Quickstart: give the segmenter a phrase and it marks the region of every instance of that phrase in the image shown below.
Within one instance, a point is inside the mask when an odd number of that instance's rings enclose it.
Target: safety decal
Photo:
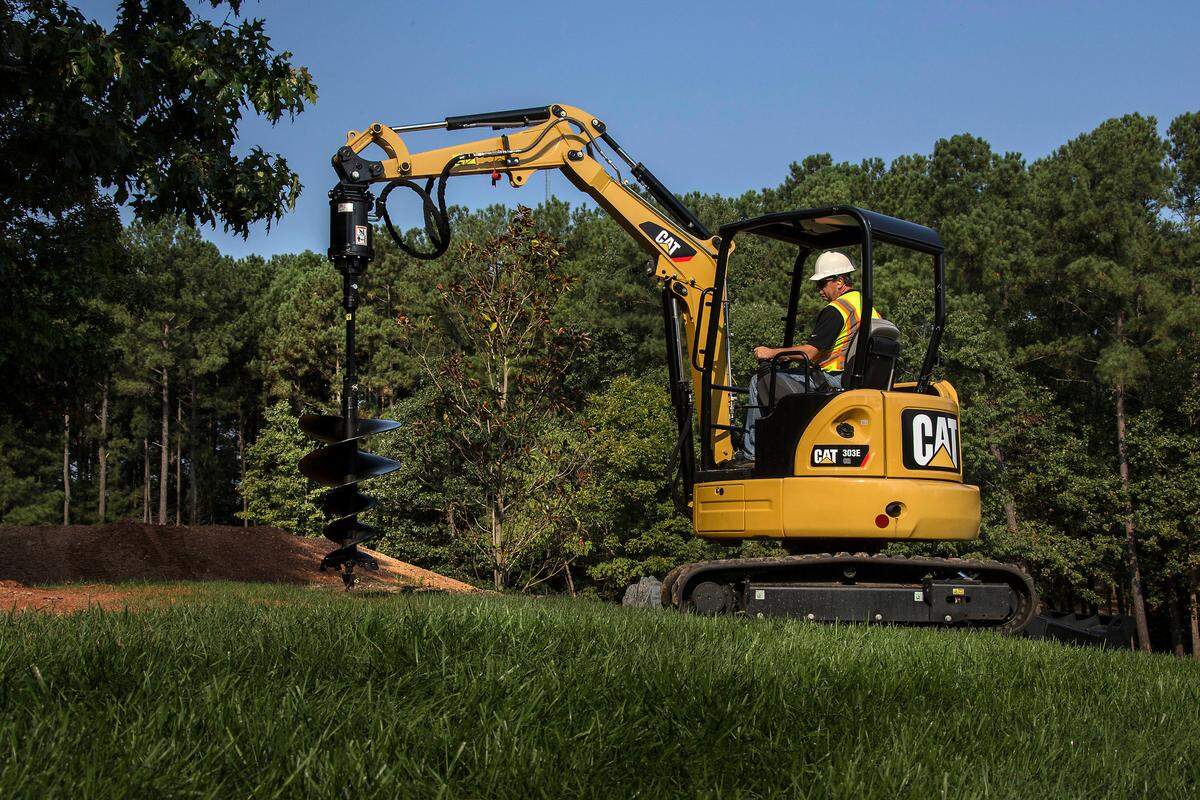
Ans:
[[[932,470],[956,472],[961,470],[960,458],[959,421],[954,414],[924,409],[905,409],[901,416],[904,466],[908,469]]]
[[[368,231],[367,226],[357,225],[356,224],[354,233],[355,237],[355,246],[367,246],[368,242]]]
[[[812,448],[810,463],[812,467],[860,467],[865,465],[869,459],[869,447],[865,445],[852,446],[836,445],[817,445]]]
[[[696,250],[684,242],[678,240],[674,234],[662,227],[652,222],[645,222],[639,226],[641,230],[653,239],[655,243],[659,246],[672,261],[679,263],[690,261],[696,254]]]

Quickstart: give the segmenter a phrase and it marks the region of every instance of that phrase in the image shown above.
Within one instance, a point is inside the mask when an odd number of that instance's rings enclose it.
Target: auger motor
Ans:
[[[355,566],[378,570],[377,560],[357,547],[378,537],[380,530],[359,521],[358,515],[374,507],[377,502],[357,489],[360,481],[390,473],[401,465],[397,461],[360,450],[359,442],[366,437],[399,428],[396,420],[358,419],[355,338],[355,315],[358,302],[359,281],[373,257],[373,230],[369,218],[374,198],[364,186],[343,182],[330,191],[330,244],[328,256],[343,277],[343,303],[346,336],[341,416],[306,414],[299,419],[302,431],[327,444],[305,456],[299,463],[300,472],[317,483],[331,488],[321,496],[321,510],[332,519],[323,529],[324,535],[339,546],[322,559],[320,570],[338,569],[348,590],[355,582]]]

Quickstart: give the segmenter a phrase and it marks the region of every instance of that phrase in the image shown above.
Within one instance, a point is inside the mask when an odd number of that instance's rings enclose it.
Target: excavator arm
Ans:
[[[463,175],[491,175],[493,182],[503,178],[518,189],[538,170],[559,169],[571,184],[595,200],[654,260],[654,276],[662,287],[672,395],[680,437],[678,448],[686,483],[690,488],[690,437],[693,399],[703,390],[701,367],[706,343],[699,334],[713,312],[720,315],[712,362],[715,367],[711,403],[714,414],[710,445],[717,464],[733,457],[732,391],[724,307],[712,308],[719,241],[650,171],[630,157],[609,134],[603,122],[579,108],[557,105],[454,117],[437,122],[409,125],[386,125],[376,121],[361,131],[351,131],[331,161],[344,186],[429,181],[423,193],[427,224],[436,213],[444,214],[444,189],[447,178]],[[461,144],[418,152],[410,151],[400,134],[432,129],[459,130],[472,128],[515,131]],[[606,151],[622,162],[656,204],[636,192]],[[374,144],[386,157],[375,161],[363,155]],[[440,210],[430,196],[434,181],[439,181]],[[449,236],[444,236],[434,253],[444,251]],[[381,210],[389,229],[391,225],[384,205]]]

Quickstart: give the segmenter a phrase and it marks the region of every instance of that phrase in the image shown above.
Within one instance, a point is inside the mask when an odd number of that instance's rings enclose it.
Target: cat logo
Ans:
[[[640,229],[653,239],[653,240],[673,262],[680,263],[689,261],[695,256],[696,250],[678,239],[669,231],[651,222],[647,222],[640,225]]]
[[[903,432],[903,465],[908,469],[933,470],[957,472],[961,470],[958,424],[958,418],[952,414],[925,409],[905,409],[902,414],[901,420]]]
[[[856,446],[816,445],[811,452],[810,463],[812,467],[858,467],[865,466],[869,458],[869,447],[865,445]]]

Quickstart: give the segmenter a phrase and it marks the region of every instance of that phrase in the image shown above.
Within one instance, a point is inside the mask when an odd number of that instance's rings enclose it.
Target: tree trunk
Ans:
[[[143,445],[144,459],[143,464],[144,472],[143,495],[143,517],[142,521],[147,524],[151,522],[149,505],[150,499],[150,482],[148,444],[148,439],[143,437]]]
[[[500,592],[504,587],[504,576],[501,569],[503,556],[502,551],[502,530],[497,513],[496,503],[493,503],[491,513],[491,538],[493,562],[494,563],[493,574],[494,588]]]
[[[1190,619],[1192,650],[1192,657],[1200,661],[1200,596],[1198,596],[1197,578],[1200,577],[1193,571],[1191,590],[1189,594],[1190,600]]]
[[[1004,499],[1002,503],[1006,521],[1006,526],[1010,534],[1015,536],[1018,531],[1017,519],[1015,507],[1011,494],[1006,485],[1003,490]],[[992,443],[989,448],[993,457],[1001,471],[1002,475],[1005,474],[1005,462],[1002,452],[996,444]]]
[[[64,491],[63,498],[63,525],[69,525],[70,509],[70,470],[69,466],[70,424],[70,417],[69,413],[64,413],[62,478]]]
[[[1130,491],[1130,473],[1127,455],[1126,439],[1125,388],[1124,381],[1118,381],[1115,388],[1117,440],[1119,467],[1123,498],[1126,547],[1126,563],[1130,578],[1131,600],[1137,631],[1140,649],[1145,652],[1150,652],[1151,648],[1138,556],[1137,545],[1133,521],[1133,512]],[[1121,338],[1124,318],[1123,313],[1118,316],[1116,332],[1117,338]]]
[[[189,524],[196,525],[198,507],[196,469],[197,462],[196,451],[196,443],[198,439],[196,421],[196,395],[195,378],[193,377],[190,383],[189,424],[189,452],[190,456],[189,467]]]
[[[244,453],[245,447],[245,422],[243,413],[239,410],[238,435],[238,458],[240,481],[242,500],[242,509],[243,527],[249,527],[248,510],[248,504],[244,487],[246,474]]]
[[[1175,591],[1171,590],[1168,596],[1168,615],[1173,653],[1179,657],[1184,657],[1186,653],[1183,637],[1182,619],[1179,609],[1179,600]]]
[[[100,420],[101,426],[98,450],[98,521],[103,524],[106,520],[106,480],[107,476],[106,463],[107,454],[106,449],[108,414],[108,397],[109,387],[107,379],[103,387]]]
[[[217,444],[219,439],[218,432],[218,422],[215,414],[209,416],[208,425],[208,432],[207,451],[215,455],[217,451]],[[202,520],[209,525],[215,523],[215,503],[209,502],[205,509],[206,515]],[[238,462],[240,466],[241,463],[241,450],[239,448]]]
[[[169,476],[169,376],[167,367],[163,366],[161,372],[162,394],[161,429],[159,504],[158,517],[158,525],[165,525],[167,521],[167,500]],[[165,355],[169,345],[168,341],[169,325],[164,321],[162,347]]]
[[[182,441],[181,433],[182,429],[182,398],[180,395],[177,399],[177,407],[174,456],[176,469],[175,476],[175,525],[179,527],[182,523]]]

